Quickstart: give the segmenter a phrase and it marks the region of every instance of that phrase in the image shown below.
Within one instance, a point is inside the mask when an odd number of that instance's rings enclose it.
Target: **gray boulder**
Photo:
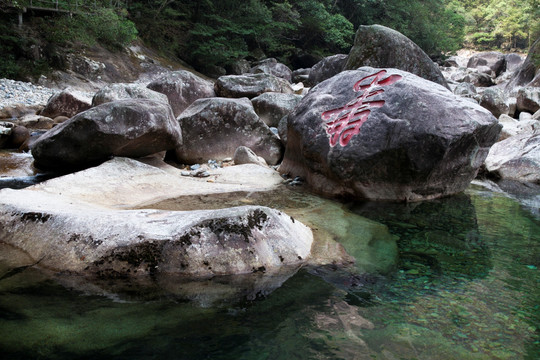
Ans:
[[[295,83],[303,82],[308,83],[309,75],[311,71],[311,68],[303,68],[301,69],[297,69],[293,71],[292,76],[292,82]]]
[[[498,76],[506,70],[506,58],[504,54],[494,51],[490,52],[484,52],[473,55],[469,60],[467,64],[467,68],[477,68],[481,73],[485,66],[496,75],[494,76]]]
[[[62,171],[85,168],[107,160],[111,156],[140,157],[175,148],[182,140],[181,130],[168,104],[150,100],[138,99],[136,100],[122,100],[106,103],[90,109],[73,117],[69,120],[55,127],[39,138],[32,148],[36,166],[41,169]]]
[[[483,107],[490,111],[494,116],[498,118],[502,114],[509,114],[510,110],[509,106],[506,102],[506,95],[502,89],[498,88],[491,87],[484,90],[481,97],[479,104]]]
[[[150,89],[166,95],[175,117],[176,117],[197,99],[215,97],[214,85],[210,82],[190,72],[183,70],[178,71],[170,72],[151,82],[147,87]]]
[[[177,119],[182,129],[183,144],[176,149],[176,155],[179,161],[190,164],[206,162],[211,159],[222,159],[233,156],[236,149],[240,146],[247,146],[264,159],[268,163],[274,165],[281,159],[283,152],[282,144],[277,136],[270,129],[256,114],[249,99],[210,98],[197,100],[180,115]]]
[[[518,54],[514,53],[510,53],[505,55],[506,69],[507,72],[512,72],[519,68],[523,62],[525,60]]]
[[[524,87],[519,89],[517,93],[517,110],[521,112],[525,112],[534,113],[540,109],[540,87],[531,87],[527,86],[529,87]]]
[[[287,140],[287,134],[288,120],[288,116],[284,116],[280,121],[278,125],[278,134],[283,145],[286,146]]]
[[[163,102],[168,104],[168,99],[166,95],[152,90],[141,84],[135,84],[117,83],[115,84],[111,84],[99,90],[94,96],[92,100],[92,106],[96,106],[108,102],[127,99],[146,99]]]
[[[255,111],[263,122],[270,127],[277,127],[281,119],[291,111],[292,111],[302,98],[300,95],[268,92],[255,97],[251,101]]]
[[[499,178],[507,180],[515,180],[523,182],[530,182],[540,184],[540,129],[532,132],[523,132],[499,142],[492,146],[485,161],[486,170]]]
[[[54,118],[58,116],[62,116],[71,117],[90,108],[92,100],[91,97],[79,91],[69,88],[64,90],[53,95],[48,101],[44,109],[41,111],[40,115],[50,118]]]
[[[233,158],[235,165],[254,164],[266,167],[267,166],[266,162],[263,158],[258,156],[249,148],[244,146],[241,146],[236,149]]]
[[[266,92],[276,92],[292,94],[294,92],[289,82],[283,79],[270,74],[262,73],[257,74],[237,75],[229,75],[218,78],[215,85],[216,96],[232,98],[239,98],[244,97],[253,98]]]
[[[12,133],[13,129],[15,125],[11,122],[0,122],[0,149],[4,148],[9,143]]]
[[[311,230],[283,212],[264,207],[248,206],[215,210],[187,211],[141,210],[116,210],[82,202],[77,202],[44,191],[3,189],[0,193],[0,237],[3,242],[23,251],[41,266],[52,270],[103,278],[135,277],[139,278],[164,274],[178,274],[200,278],[215,276],[273,271],[284,266],[297,266],[303,264],[309,256],[313,239]]]
[[[394,68],[413,73],[421,77],[442,85],[448,87],[443,75],[438,67],[421,48],[404,35],[392,29],[379,25],[373,25],[369,26],[360,26],[356,33],[355,41],[343,70],[353,70],[363,66],[367,66],[377,68]]]
[[[249,71],[254,74],[262,73],[274,75],[287,81],[290,83],[292,80],[292,70],[287,66],[283,64],[278,62],[275,58],[270,58],[261,61]]]
[[[365,67],[355,71],[345,71],[313,88],[288,117],[287,145],[284,159],[279,169],[280,173],[303,177],[311,189],[323,195],[351,199],[414,201],[435,198],[460,192],[468,186],[482,164],[491,145],[497,140],[501,127],[491,113],[474,103],[454,95],[444,87],[397,69],[377,69]]]
[[[330,56],[325,58],[313,66],[309,75],[308,82],[309,86],[314,86],[323,81],[334,76],[343,71],[348,59],[348,55],[341,54]]]
[[[249,73],[251,69],[251,65],[250,64],[247,60],[243,59],[241,59],[234,61],[227,69],[229,74],[237,75],[241,75],[247,73]]]
[[[495,85],[493,78],[489,75],[484,73],[476,72],[470,72],[465,75],[461,81],[470,83],[474,85],[476,87],[490,87],[494,85]]]
[[[505,91],[511,92],[513,90],[518,87],[527,86],[540,86],[540,61],[537,60],[540,56],[540,39],[537,39],[530,48],[526,58],[523,62],[514,72],[509,82],[505,87]]]
[[[474,85],[470,83],[464,82],[460,82],[462,83],[457,84],[453,92],[457,95],[462,97],[473,98],[477,93],[477,91]]]

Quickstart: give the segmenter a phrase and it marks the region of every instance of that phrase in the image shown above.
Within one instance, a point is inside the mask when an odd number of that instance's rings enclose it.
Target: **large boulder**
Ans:
[[[274,58],[270,58],[260,61],[255,67],[251,68],[250,72],[255,74],[260,73],[270,74],[286,80],[291,83],[292,79],[292,71],[289,67],[284,64],[280,63]]]
[[[277,136],[270,129],[256,114],[249,99],[210,98],[197,100],[180,115],[177,119],[182,129],[183,144],[176,149],[176,155],[179,161],[186,163],[199,163],[214,159],[222,159],[233,156],[236,149],[240,146],[245,146],[251,149],[268,163],[274,165],[281,159],[283,152],[282,144]]]
[[[302,98],[302,95],[267,92],[256,97],[251,100],[255,111],[262,121],[270,127],[278,127],[279,121],[291,111],[292,111]]]
[[[284,159],[279,172],[304,178],[310,188],[322,195],[352,199],[414,201],[434,198],[460,192],[468,186],[486,157],[490,146],[497,140],[501,127],[491,113],[474,103],[454,95],[444,87],[409,73],[395,69],[378,69],[364,67],[355,71],[345,71],[313,88],[288,117],[287,145]]]
[[[523,62],[524,60],[519,54],[515,53],[510,53],[505,55],[506,67],[506,71],[508,72],[512,72],[519,68]]]
[[[309,256],[313,239],[311,230],[283,212],[264,207],[248,206],[215,210],[182,211],[144,210],[116,210],[82,202],[78,202],[42,191],[5,189],[0,192],[0,237],[3,242],[23,251],[42,267],[57,271],[107,278],[155,276],[161,274],[178,274],[196,277],[202,277],[272,271],[285,266],[297,266],[303,264]]]
[[[116,84],[111,84],[99,90],[94,96],[92,100],[92,106],[96,106],[108,102],[127,99],[146,99],[168,103],[168,99],[166,95],[152,90],[141,84],[114,83]]]
[[[486,170],[498,178],[509,180],[515,180],[523,182],[530,182],[540,184],[540,130],[519,133],[495,144],[490,150],[485,162]]]
[[[521,112],[522,111],[528,112],[530,113],[534,113],[540,109],[540,87],[532,87],[528,86],[528,87],[519,88],[517,92],[517,110]]]
[[[502,72],[506,71],[506,58],[504,54],[494,51],[489,52],[484,52],[473,55],[469,60],[467,64],[467,68],[477,68],[481,73],[485,66],[491,71],[492,71],[495,76],[499,76]]]
[[[421,77],[442,85],[448,87],[443,75],[438,67],[421,48],[404,35],[392,29],[379,25],[373,25],[369,26],[360,26],[356,34],[354,44],[349,54],[344,70],[353,70],[363,66],[379,68],[394,68],[413,73]]]
[[[509,92],[518,87],[525,86],[540,86],[540,39],[537,39],[530,48],[526,58],[523,62],[514,72],[508,84],[506,85],[505,90]]]
[[[348,59],[348,55],[342,54],[339,54],[331,56],[325,58],[313,66],[309,74],[308,81],[309,86],[314,86],[321,82],[338,74],[343,70]]]
[[[216,82],[215,86],[216,94],[221,97],[238,98],[244,97],[253,98],[266,92],[276,92],[292,94],[294,92],[289,82],[281,78],[279,78],[271,74],[261,73],[256,74],[238,75],[230,75],[219,77]]]
[[[147,85],[149,89],[153,90],[166,95],[173,111],[175,118],[197,99],[215,97],[214,87],[213,83],[202,78],[188,71],[180,70],[179,71],[169,72]]]
[[[481,96],[479,104],[483,107],[490,111],[494,116],[498,118],[502,114],[506,115],[510,113],[510,108],[506,101],[506,96],[503,90],[499,88],[490,87],[484,90]]]
[[[71,117],[90,108],[92,100],[90,96],[82,92],[69,88],[66,89],[55,94],[49,99],[45,107],[41,112],[40,115],[50,118],[54,118],[58,116],[62,116]]]
[[[106,103],[90,109],[73,117],[69,120],[55,127],[39,138],[32,148],[32,152],[37,167],[44,170],[66,171],[88,167],[107,160],[111,156],[140,157],[175,148],[182,140],[181,130],[168,104],[150,100],[139,99],[135,100],[122,100]]]

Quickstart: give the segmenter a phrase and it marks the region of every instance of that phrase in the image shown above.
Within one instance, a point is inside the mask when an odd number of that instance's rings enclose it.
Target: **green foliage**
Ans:
[[[136,38],[137,30],[134,24],[114,10],[109,8],[101,8],[92,13],[76,15],[77,16],[59,16],[49,18],[49,30],[45,32],[47,39],[51,42],[58,44],[79,43],[87,45],[92,45],[100,43],[111,48],[119,48],[130,43]]]

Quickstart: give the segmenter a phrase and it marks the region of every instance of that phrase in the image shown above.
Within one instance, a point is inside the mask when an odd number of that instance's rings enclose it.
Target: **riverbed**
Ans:
[[[322,232],[331,234],[357,262],[350,266],[306,266],[284,276],[249,278],[215,278],[188,284],[176,279],[158,284],[142,284],[121,280],[93,283],[66,275],[45,273],[36,266],[14,268],[10,266],[9,249],[2,248],[0,260],[0,347],[3,359],[387,359],[538,359],[540,355],[540,217],[515,198],[472,184],[465,193],[438,200],[409,204],[367,203],[339,203],[318,198],[296,187],[279,194],[240,198],[222,203],[206,200],[207,208],[242,204],[261,204],[280,209],[315,228],[316,236]],[[148,205],[154,208],[177,209],[187,205],[170,201]]]

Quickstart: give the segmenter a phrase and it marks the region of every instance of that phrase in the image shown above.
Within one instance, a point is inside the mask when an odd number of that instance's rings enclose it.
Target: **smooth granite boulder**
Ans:
[[[384,26],[378,25],[371,25],[369,26],[360,26],[356,34],[354,44],[349,54],[344,70],[354,70],[360,67],[365,66],[380,68],[395,68],[409,72],[442,85],[448,87],[443,75],[438,67],[421,48],[408,38],[399,32]]]
[[[168,99],[166,95],[152,90],[141,84],[136,84],[114,83],[116,84],[111,84],[99,90],[94,96],[92,100],[92,106],[96,106],[104,103],[118,100],[133,99],[146,99],[163,102],[168,104]]]
[[[32,147],[32,154],[35,159],[35,166],[43,170],[68,171],[90,167],[100,163],[113,156],[140,157],[175,148],[182,142],[181,130],[168,104],[151,100],[137,99],[135,100],[122,100],[105,103],[90,109],[75,116],[45,133]]]
[[[251,99],[266,92],[275,92],[293,94],[294,92],[289,82],[288,81],[271,74],[261,73],[256,74],[232,75],[222,76],[218,78],[215,85],[216,96],[232,98],[239,98],[246,97]]]
[[[176,156],[179,161],[188,164],[203,163],[213,159],[221,160],[228,157],[232,157],[239,146],[245,146],[250,148],[258,155],[264,158],[267,163],[274,165],[280,160],[283,154],[283,147],[279,139],[254,111],[252,104],[247,98],[239,99],[217,98],[201,99],[196,101],[181,114],[177,119],[182,129],[183,144],[176,148]]]
[[[354,71],[345,71],[313,88],[288,117],[287,146],[283,162],[279,169],[281,173],[304,178],[308,186],[316,192],[328,196],[356,200],[367,199],[376,200],[415,201],[435,198],[463,191],[475,177],[491,146],[498,138],[501,127],[491,113],[474,103],[453,94],[444,87],[409,73],[395,69],[377,69],[365,67]]]

